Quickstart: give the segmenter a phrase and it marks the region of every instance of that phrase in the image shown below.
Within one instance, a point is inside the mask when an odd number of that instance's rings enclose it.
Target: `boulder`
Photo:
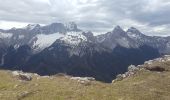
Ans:
[[[120,81],[124,79],[123,78],[122,74],[120,74],[116,76],[116,81]]]
[[[138,71],[140,69],[134,65],[130,65],[128,68],[128,71]]]
[[[31,74],[27,73],[23,73],[22,71],[14,71],[12,72],[13,76],[20,80],[25,81],[31,81],[32,79],[32,78]]]
[[[148,60],[150,61],[146,61],[143,63],[149,65],[153,64],[153,60]]]
[[[90,85],[91,81],[95,81],[95,78],[91,77],[72,77],[69,79],[74,80],[75,80],[80,83],[86,85]]]

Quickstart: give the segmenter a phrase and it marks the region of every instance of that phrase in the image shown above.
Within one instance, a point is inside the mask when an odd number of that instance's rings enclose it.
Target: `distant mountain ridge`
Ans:
[[[102,35],[94,36],[92,32],[84,32],[73,22],[66,24],[58,23],[54,23],[45,26],[41,26],[38,24],[33,25],[29,24],[28,26],[19,29],[15,28],[8,30],[0,30],[0,48],[1,68],[5,69],[20,70],[38,73],[44,75],[48,74],[64,73],[77,76],[90,76],[94,77],[98,80],[109,82],[118,74],[125,72],[127,70],[127,66],[131,64],[142,64],[144,61],[158,57],[165,54],[170,54],[170,37],[147,36],[141,33],[140,31],[133,27],[125,31],[119,26],[118,26],[112,31]]]

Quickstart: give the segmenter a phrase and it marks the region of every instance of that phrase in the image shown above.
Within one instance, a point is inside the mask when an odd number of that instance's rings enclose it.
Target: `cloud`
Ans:
[[[3,26],[7,26],[12,27],[15,25],[20,26],[25,25],[25,23],[30,23],[49,24],[53,22],[64,22],[75,21],[79,26],[81,28],[85,30],[91,30],[98,33],[103,33],[112,30],[114,26],[119,25],[126,29],[129,27],[133,26],[137,28],[143,32],[148,35],[169,35],[170,31],[169,27],[170,25],[170,18],[169,20],[170,12],[170,1],[166,0],[110,0],[0,0],[0,28],[3,28]],[[5,21],[7,24],[5,25]]]
[[[5,29],[13,28],[11,27],[14,26],[18,28],[22,28],[22,27],[27,25],[29,23],[21,23],[20,21],[20,23],[12,21],[13,22],[9,21],[0,21],[0,25],[1,27],[0,28]]]

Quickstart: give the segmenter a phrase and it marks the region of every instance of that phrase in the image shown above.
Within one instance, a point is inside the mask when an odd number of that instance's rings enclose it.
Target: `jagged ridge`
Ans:
[[[98,80],[109,82],[119,73],[123,73],[127,70],[127,66],[131,64],[140,64],[147,60],[160,56],[160,54],[169,54],[169,45],[170,43],[168,37],[152,37],[144,35],[135,28],[131,28],[126,32],[118,25],[114,30],[103,35],[94,36],[92,32],[84,32],[78,28],[75,23],[64,24],[60,23],[53,23],[47,26],[33,25],[28,25],[26,28],[5,30],[1,30],[1,34],[4,36],[1,38],[0,47],[3,48],[0,52],[1,62],[1,68],[10,69],[15,70],[15,69],[38,73],[42,75],[50,75],[62,72],[65,73],[76,76],[90,76],[94,77]]]

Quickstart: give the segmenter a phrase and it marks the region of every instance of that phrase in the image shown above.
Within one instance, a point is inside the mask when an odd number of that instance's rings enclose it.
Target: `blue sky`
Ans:
[[[159,35],[163,36],[170,35],[170,17],[169,19],[170,13],[170,0],[0,0],[0,28],[6,29],[14,27],[22,27],[30,23],[36,23],[46,25],[44,24],[49,24],[55,22],[60,22],[65,23],[71,21],[76,22],[81,29],[86,30],[90,30],[99,34],[107,32],[112,30],[115,26],[119,25],[125,30],[132,26],[137,28],[144,33],[148,35]]]

